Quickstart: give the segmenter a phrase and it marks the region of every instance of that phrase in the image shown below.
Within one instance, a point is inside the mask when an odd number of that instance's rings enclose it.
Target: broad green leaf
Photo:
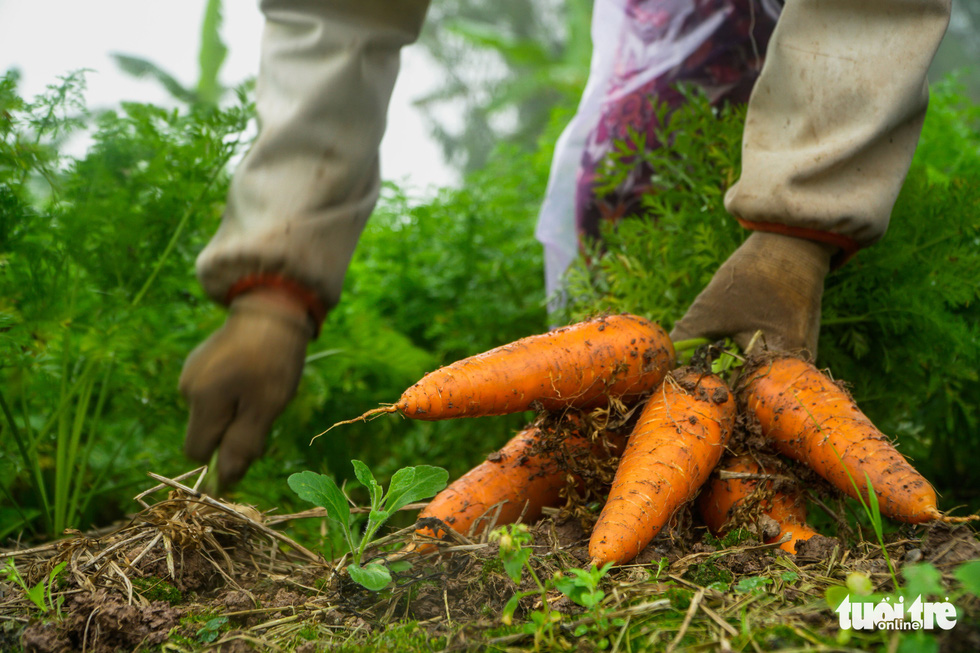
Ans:
[[[576,579],[568,577],[564,577],[555,581],[554,585],[556,589],[574,602],[578,603],[578,596],[588,590]]]
[[[753,591],[765,591],[765,586],[772,584],[772,579],[759,576],[742,578],[735,586],[735,591],[742,593],[745,593]]]
[[[522,592],[518,592],[513,595],[504,606],[501,617],[502,622],[506,625],[511,625],[514,614],[518,606],[520,599],[526,594]]]
[[[196,633],[199,640],[203,643],[210,643],[216,640],[220,632],[221,627],[225,625],[228,621],[228,617],[215,617],[207,622]]]
[[[48,609],[44,601],[45,591],[45,586],[43,582],[36,585],[27,591],[28,598],[40,609],[46,613]]]
[[[832,610],[836,610],[845,599],[847,599],[850,593],[847,587],[840,585],[832,585],[825,590],[825,599],[828,605]]]
[[[413,565],[410,561],[406,560],[402,560],[389,563],[388,567],[390,572],[397,573],[407,571],[413,567]]]
[[[529,559],[531,554],[531,549],[519,548],[521,549],[513,550],[508,554],[501,554],[501,558],[505,571],[515,584],[520,584],[523,568],[525,564]]]
[[[430,498],[446,487],[448,480],[448,472],[444,469],[437,467],[424,465],[413,467],[408,467],[398,470],[392,477],[385,505],[386,512],[392,514],[404,506],[419,500]]]
[[[372,508],[380,508],[383,492],[383,490],[374,477],[372,473],[366,464],[359,460],[352,460],[351,463],[354,468],[356,477],[369,492]]]
[[[896,653],[938,653],[939,649],[938,643],[934,635],[929,634],[923,631],[916,631],[911,633],[903,632]]]
[[[346,497],[331,477],[311,471],[304,471],[299,473],[292,474],[287,480],[289,487],[302,499],[326,509],[329,518],[339,522],[345,529],[349,528],[350,520],[350,506]]]
[[[873,584],[868,574],[861,572],[852,572],[847,574],[846,581],[847,588],[851,593],[862,596],[869,596],[874,590]]]
[[[151,77],[155,79],[176,99],[190,104],[198,101],[198,97],[195,92],[186,88],[170,74],[149,60],[139,57],[117,53],[109,54],[123,71],[137,78]]]
[[[591,608],[600,603],[606,594],[601,590],[595,590],[593,591],[582,593],[579,598],[579,604],[587,608]]]
[[[927,597],[940,595],[945,591],[942,584],[942,574],[930,563],[917,563],[903,568],[902,573],[905,579],[905,586],[902,593],[906,596],[907,601],[920,595],[925,601]]]
[[[955,570],[954,576],[963,586],[965,590],[971,593],[976,597],[980,597],[980,560],[974,560],[963,564]]]
[[[358,583],[370,591],[379,591],[385,588],[391,581],[391,576],[387,568],[383,565],[379,563],[370,563],[362,567],[352,564],[347,567],[348,572],[352,580]]]

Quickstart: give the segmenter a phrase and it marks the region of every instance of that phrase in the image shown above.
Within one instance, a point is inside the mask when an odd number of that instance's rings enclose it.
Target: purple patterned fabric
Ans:
[[[649,189],[649,181],[653,172],[646,164],[639,163],[625,181],[611,194],[598,198],[593,190],[597,170],[616,142],[625,139],[631,129],[642,135],[648,148],[660,147],[656,109],[659,102],[675,108],[685,100],[674,86],[679,83],[693,84],[701,88],[712,102],[746,102],[761,67],[766,47],[777,17],[778,5],[770,0],[626,0],[627,19],[623,22],[612,73],[605,90],[599,117],[586,142],[576,183],[575,213],[577,234],[598,239],[600,222],[615,219],[638,212],[641,198]]]

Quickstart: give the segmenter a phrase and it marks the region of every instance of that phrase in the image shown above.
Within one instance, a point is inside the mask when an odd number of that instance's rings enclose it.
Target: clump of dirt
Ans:
[[[957,526],[939,522],[935,522],[925,527],[925,533],[918,548],[922,553],[923,559],[934,564],[938,568],[942,569],[957,565],[969,560],[980,559],[980,543],[977,539],[976,535],[969,527],[961,525]]]
[[[43,653],[82,649],[96,653],[110,653],[121,650],[129,650],[141,646],[154,646],[164,642],[183,614],[183,610],[158,600],[141,606],[126,603],[125,599],[101,590],[71,595],[66,600],[63,609],[67,616],[60,622],[35,622],[25,628],[21,640],[25,651]]]
[[[802,562],[814,562],[830,559],[835,550],[841,550],[843,545],[835,538],[827,537],[818,534],[807,540],[797,542],[796,547],[796,559]]]
[[[429,577],[416,583],[412,592],[404,599],[404,612],[412,618],[422,621],[445,620],[461,622],[473,622],[499,615],[507,601],[516,589],[512,581],[503,574],[497,556],[498,546],[489,542],[486,546],[465,554],[462,564],[451,559],[436,563],[436,567],[443,571],[442,577]]]

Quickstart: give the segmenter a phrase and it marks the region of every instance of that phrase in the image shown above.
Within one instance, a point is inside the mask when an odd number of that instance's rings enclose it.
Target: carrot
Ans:
[[[765,480],[760,488],[758,479],[725,478],[715,477],[704,489],[698,498],[697,505],[704,522],[716,537],[724,534],[734,511],[746,505],[754,493],[760,491],[758,508],[779,526],[779,534],[763,538],[767,544],[778,541],[788,533],[791,538],[779,546],[788,552],[796,554],[796,542],[809,539],[817,533],[806,524],[806,506],[800,495],[791,488],[773,488],[773,480]],[[764,469],[749,456],[739,456],[724,463],[718,470],[747,474],[772,474],[768,468]]]
[[[594,563],[600,566],[608,562],[624,563],[639,554],[682,505],[693,498],[718,462],[733,428],[736,412],[734,399],[723,381],[712,374],[702,374],[691,368],[681,368],[671,373],[646,404],[630,437],[616,473],[609,496],[591,536],[589,551]]]
[[[655,388],[674,365],[675,353],[670,339],[660,326],[635,315],[622,314],[601,317],[523,339],[456,362],[430,373],[404,392],[396,404],[369,411],[352,422],[380,413],[398,412],[413,419],[430,420],[515,413],[531,409],[594,408],[606,403],[609,397],[629,398],[642,396]]]
[[[967,521],[970,517],[946,517],[938,511],[935,491],[856,405],[849,394],[811,364],[792,357],[781,357],[759,363],[749,369],[740,383],[740,397],[749,413],[757,420],[762,432],[784,455],[806,464],[837,488],[854,498],[858,497],[855,484],[867,498],[866,473],[877,498],[881,514],[907,523],[918,523],[939,519],[946,521]]]
[[[498,525],[513,523],[521,519],[526,522],[534,521],[541,515],[543,507],[560,505],[562,492],[568,485],[581,483],[581,478],[569,471],[569,462],[590,456],[602,460],[622,451],[624,438],[608,431],[604,436],[607,440],[593,443],[577,429],[569,431],[564,438],[539,422],[527,427],[512,438],[504,447],[458,479],[441,492],[420,512],[419,519],[438,518],[459,533],[475,535],[483,532],[493,517]],[[416,532],[433,537],[443,538],[447,533],[424,526]]]

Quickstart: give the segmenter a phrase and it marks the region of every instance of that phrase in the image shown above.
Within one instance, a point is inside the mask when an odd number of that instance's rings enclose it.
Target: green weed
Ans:
[[[364,553],[379,529],[401,508],[411,503],[432,497],[446,486],[448,478],[446,470],[425,465],[400,469],[392,477],[387,494],[380,486],[367,466],[361,461],[353,460],[352,464],[358,479],[369,492],[371,509],[368,515],[366,529],[358,541],[351,526],[352,516],[348,497],[331,477],[310,471],[294,474],[288,478],[289,487],[301,498],[325,509],[329,518],[340,527],[351,553],[352,561],[347,567],[350,578],[369,590],[380,591],[391,583],[391,570],[384,563],[374,562],[361,566]]]
[[[9,581],[20,587],[26,596],[41,613],[55,612],[58,619],[62,618],[62,607],[64,600],[64,595],[54,596],[54,588],[57,578],[67,566],[67,562],[58,563],[48,572],[47,576],[38,583],[29,587],[15,565],[13,559],[8,559],[6,564],[1,570],[6,576]]]

